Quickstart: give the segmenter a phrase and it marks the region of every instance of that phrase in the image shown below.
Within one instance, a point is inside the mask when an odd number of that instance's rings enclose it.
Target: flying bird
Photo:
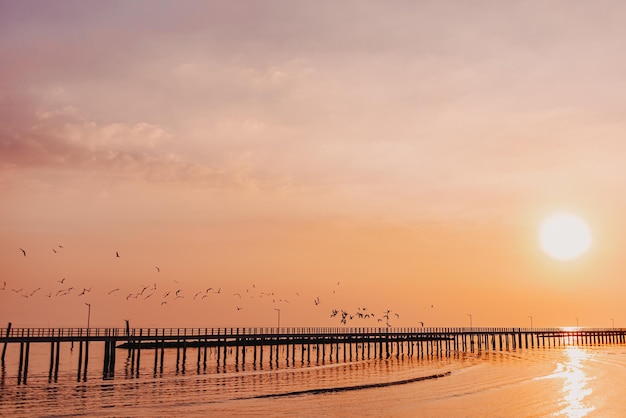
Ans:
[[[67,278],[62,278],[61,280],[57,280],[57,282],[58,282],[62,284],[63,284],[66,279]]]
[[[115,292],[120,290],[121,289],[118,288],[114,289],[108,292],[108,295],[110,295]]]
[[[19,248],[22,252],[24,257],[25,255],[26,257],[26,251],[24,250],[25,249]]]
[[[159,271],[160,273],[160,268],[157,266],[155,266],[155,267],[158,273]]]
[[[118,251],[116,251],[116,257],[119,258],[120,256]]]

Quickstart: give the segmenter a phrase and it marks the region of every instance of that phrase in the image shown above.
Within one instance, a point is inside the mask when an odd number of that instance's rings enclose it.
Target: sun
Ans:
[[[592,236],[590,228],[583,219],[575,215],[568,213],[557,213],[548,217],[541,223],[539,233],[539,238],[541,249],[552,258],[559,260],[565,261],[574,259],[586,253],[590,248],[592,241]]]

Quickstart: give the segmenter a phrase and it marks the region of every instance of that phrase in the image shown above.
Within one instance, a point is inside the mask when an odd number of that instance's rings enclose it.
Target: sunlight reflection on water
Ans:
[[[564,350],[568,361],[564,364],[559,364],[553,377],[562,378],[564,379],[562,391],[563,398],[560,403],[564,408],[556,415],[564,415],[571,418],[580,418],[595,410],[595,406],[585,406],[584,399],[592,393],[592,389],[587,386],[587,382],[592,379],[587,377],[584,371],[582,362],[589,359],[589,352],[581,350],[577,347],[568,347]]]

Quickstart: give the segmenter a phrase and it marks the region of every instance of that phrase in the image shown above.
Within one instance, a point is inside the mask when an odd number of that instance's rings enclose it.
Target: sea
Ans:
[[[125,349],[116,349],[116,363],[113,376],[103,374],[103,343],[90,343],[88,373],[78,373],[79,348],[63,342],[59,355],[59,370],[56,378],[50,375],[50,346],[46,344],[31,344],[27,380],[18,379],[19,344],[8,344],[5,363],[0,373],[0,416],[23,417],[171,417],[175,416],[250,417],[580,417],[626,417],[626,345],[565,346],[468,353],[447,353],[442,356],[394,354],[387,358],[368,358],[360,354],[343,362],[343,357],[309,361],[300,353],[285,353],[285,346],[271,361],[269,352],[264,352],[263,362],[253,360],[252,351],[235,365],[231,351],[227,365],[214,349],[208,351],[206,363],[196,355],[197,348],[189,348],[184,364],[176,363],[177,349],[165,348],[162,368],[155,361],[156,350],[142,349],[139,369]]]

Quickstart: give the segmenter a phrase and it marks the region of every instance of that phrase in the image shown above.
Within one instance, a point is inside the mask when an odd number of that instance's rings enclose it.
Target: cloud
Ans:
[[[99,173],[105,176],[154,182],[186,182],[213,187],[244,187],[253,183],[246,175],[245,168],[221,167],[195,163],[187,160],[176,153],[172,147],[173,137],[166,130],[156,125],[144,122],[130,123],[101,123],[83,120],[76,109],[68,107],[37,112],[30,125],[14,130],[1,129],[0,134],[0,167],[5,174],[21,170],[48,169],[72,171],[86,175]]]

